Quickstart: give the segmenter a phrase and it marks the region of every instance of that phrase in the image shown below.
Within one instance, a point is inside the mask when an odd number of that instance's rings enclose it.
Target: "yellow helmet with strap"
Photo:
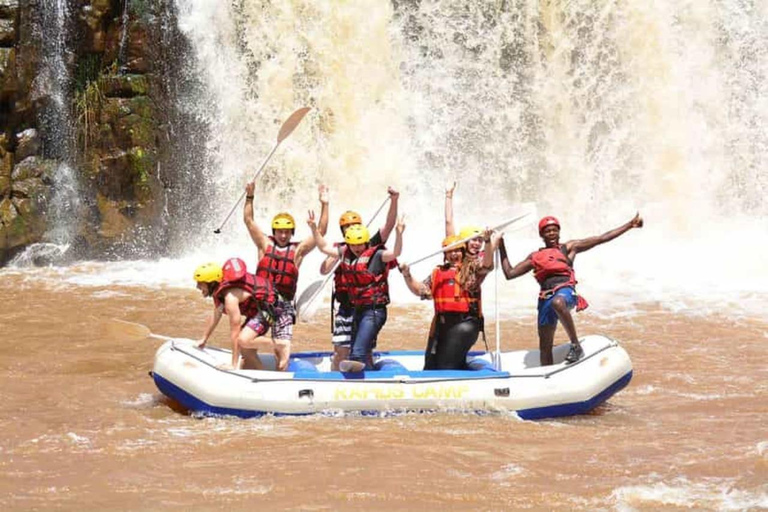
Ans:
[[[477,235],[481,235],[483,233],[483,229],[479,227],[475,226],[469,226],[461,229],[459,233],[460,239],[466,239]]]
[[[370,239],[370,235],[368,229],[364,225],[360,224],[356,224],[348,227],[345,234],[344,238],[346,243],[350,245],[358,245],[368,243]]]
[[[222,266],[216,263],[206,263],[196,268],[194,272],[194,278],[196,282],[201,283],[221,282],[223,275]]]
[[[280,229],[288,229],[295,230],[295,223],[294,219],[290,214],[285,212],[276,214],[272,221],[271,226],[273,230]]]

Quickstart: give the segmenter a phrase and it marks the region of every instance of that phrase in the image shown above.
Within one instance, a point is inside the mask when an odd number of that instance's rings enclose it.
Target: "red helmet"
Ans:
[[[229,281],[237,281],[245,277],[247,271],[245,262],[241,259],[237,258],[231,258],[226,261],[222,267],[222,272],[224,280]]]
[[[557,226],[560,230],[560,224],[557,218],[553,216],[544,216],[540,221],[538,225],[540,235],[545,227],[552,225]]]

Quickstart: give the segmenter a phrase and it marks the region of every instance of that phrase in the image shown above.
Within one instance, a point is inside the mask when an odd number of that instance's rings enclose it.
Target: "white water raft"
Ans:
[[[471,370],[423,370],[424,352],[410,351],[374,352],[377,370],[354,373],[330,372],[330,352],[293,353],[287,373],[265,370],[228,370],[218,368],[231,360],[231,351],[209,347],[200,350],[192,340],[174,339],[167,341],[158,349],[151,375],[160,391],[194,413],[254,417],[266,414],[285,415],[344,412],[378,413],[382,412],[449,410],[488,411],[510,411],[525,419],[538,419],[587,413],[605,401],[628,384],[632,376],[632,364],[626,351],[615,341],[605,336],[593,335],[581,339],[585,354],[581,360],[569,365],[562,363],[570,345],[555,346],[553,366],[539,367],[539,350],[501,352],[499,370],[493,369],[493,353],[471,352],[467,360]],[[261,354],[265,366],[274,368],[274,357]]]

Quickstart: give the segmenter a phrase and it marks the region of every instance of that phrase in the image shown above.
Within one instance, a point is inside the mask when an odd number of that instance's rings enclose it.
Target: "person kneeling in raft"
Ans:
[[[425,356],[424,370],[467,369],[466,360],[467,354],[478,338],[483,322],[480,294],[481,285],[487,275],[493,268],[493,250],[486,250],[482,260],[467,253],[466,242],[445,251],[445,263],[437,266],[427,278],[421,282],[413,278],[408,265],[402,264],[400,269],[409,289],[424,300],[433,299],[435,312],[430,329]],[[442,244],[444,248],[463,240],[459,235],[445,237]],[[490,232],[486,231],[485,238],[489,238]]]
[[[402,253],[402,234],[405,228],[404,217],[400,218],[395,228],[396,234],[394,249],[389,251],[383,244],[375,245],[371,244],[368,228],[360,224],[351,226],[345,232],[346,247],[335,247],[323,238],[315,222],[314,212],[309,211],[308,223],[318,248],[324,255],[341,257],[340,267],[354,312],[352,342],[349,359],[340,362],[339,367],[341,371],[361,371],[365,369],[373,369],[372,352],[379,332],[387,320],[387,306],[390,301],[388,285],[388,272],[397,266],[396,258]]]
[[[633,228],[642,228],[643,221],[638,212],[635,217],[623,225],[601,235],[579,240],[571,240],[564,244],[560,243],[560,223],[555,217],[547,216],[539,221],[539,234],[546,245],[514,266],[510,265],[503,239],[494,237],[494,242],[499,244],[502,268],[507,280],[513,279],[532,271],[541,288],[538,303],[538,328],[541,366],[553,364],[552,348],[558,320],[562,322],[571,342],[571,347],[565,359],[566,364],[574,363],[582,357],[583,353],[570,310],[576,307],[577,312],[589,307],[586,300],[576,294],[575,285],[574,261],[577,254],[614,239]]]
[[[243,357],[243,368],[264,369],[255,349],[259,346],[255,339],[264,334],[273,321],[272,310],[277,300],[277,294],[271,281],[248,273],[244,261],[237,258],[231,258],[222,266],[216,263],[207,263],[200,266],[194,271],[194,278],[203,297],[212,297],[214,302],[213,312],[207,322],[204,334],[197,347],[203,348],[218,324],[223,314],[229,315],[230,337],[232,344],[232,369],[240,368],[239,362],[241,350]]]

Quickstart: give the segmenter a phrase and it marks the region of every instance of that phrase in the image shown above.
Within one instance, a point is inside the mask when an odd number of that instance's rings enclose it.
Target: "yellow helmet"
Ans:
[[[369,231],[364,225],[360,224],[356,224],[348,227],[345,234],[344,238],[346,243],[350,245],[356,245],[368,243],[370,239]]]
[[[295,230],[295,222],[293,217],[288,213],[283,212],[276,214],[272,221],[271,226],[273,230],[280,229],[288,229]]]
[[[347,211],[341,215],[339,222],[340,227],[342,227],[357,224],[362,224],[362,219],[360,215],[356,212],[352,211]]]
[[[206,263],[199,266],[194,272],[194,278],[197,283],[206,283],[219,282],[222,280],[223,274],[222,266],[216,263]]]
[[[464,238],[460,235],[452,235],[445,238],[442,243],[442,247],[444,248],[450,245],[460,241]],[[463,243],[459,245],[454,247],[453,250],[458,249],[465,249],[467,244]]]
[[[465,239],[479,235],[483,234],[483,229],[479,227],[475,226],[469,226],[461,229],[459,233],[460,239]]]

